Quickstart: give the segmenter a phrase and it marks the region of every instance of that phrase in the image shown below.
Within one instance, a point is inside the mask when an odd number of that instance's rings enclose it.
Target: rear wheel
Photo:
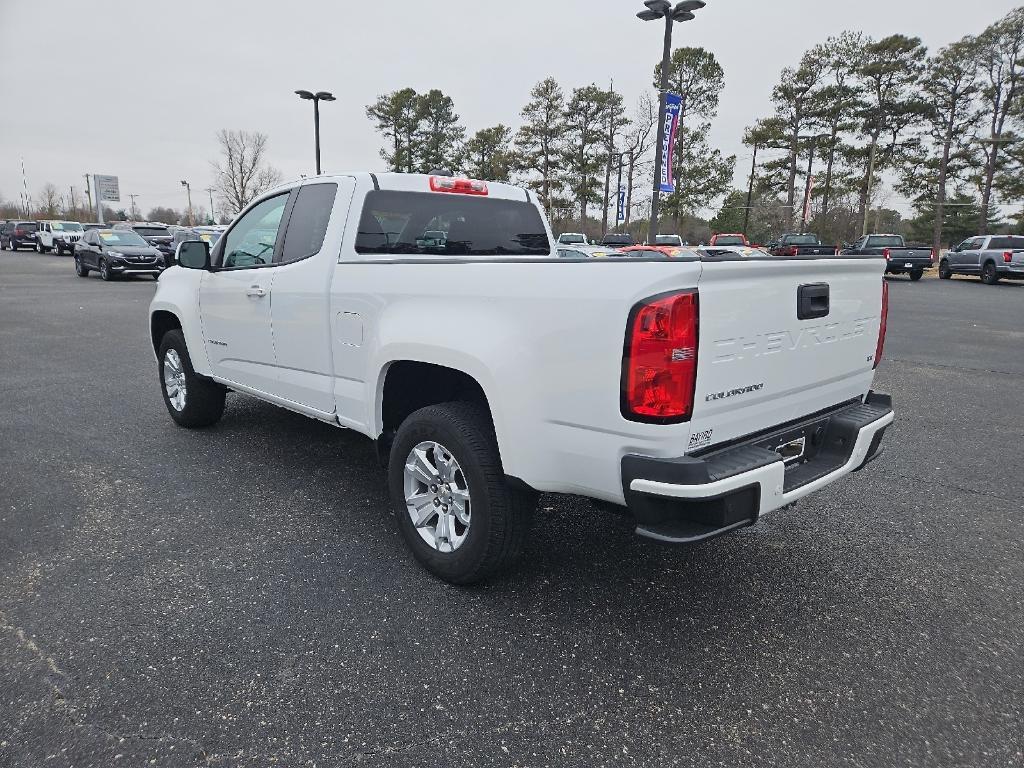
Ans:
[[[989,261],[985,264],[982,271],[981,279],[984,284],[989,285],[995,285],[1000,280],[994,262]]]
[[[75,269],[76,273],[79,277],[86,278],[88,277],[90,271],[82,262],[80,258],[76,255],[74,258],[75,264]]]
[[[193,369],[183,335],[180,330],[171,330],[164,335],[158,352],[160,380],[164,402],[173,420],[180,426],[188,428],[200,428],[214,425],[223,415],[226,391],[223,386],[198,375]]]
[[[946,280],[951,279],[952,273],[948,261],[944,260],[939,263],[938,275],[940,279]]]
[[[507,569],[520,554],[531,525],[537,495],[531,491],[511,487],[505,479],[492,422],[486,410],[473,402],[452,402],[419,409],[402,423],[391,448],[388,472],[389,486],[400,531],[417,560],[437,577],[454,584],[472,584]]]
[[[910,277],[911,281],[919,281],[923,276],[923,270],[914,270],[910,272]]]

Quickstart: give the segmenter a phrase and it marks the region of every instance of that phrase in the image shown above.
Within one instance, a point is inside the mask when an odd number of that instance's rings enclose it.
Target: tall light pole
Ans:
[[[316,160],[316,174],[321,175],[320,133],[319,101],[334,101],[335,97],[330,92],[320,91],[315,93],[305,90],[296,90],[295,93],[305,100],[312,100],[314,105],[315,158]]]
[[[187,192],[188,206],[188,221],[190,227],[194,225],[190,185],[187,180],[181,180],[181,185],[185,187]]]
[[[665,124],[667,109],[666,100],[668,92],[673,23],[692,20],[696,17],[693,12],[706,6],[705,0],[682,0],[674,6],[667,0],[645,0],[644,4],[648,9],[635,14],[643,21],[665,20],[659,103],[659,116],[654,175],[654,180],[649,227],[648,243],[655,244],[658,231],[658,217],[661,188],[660,190],[666,132]]]
[[[826,133],[821,135],[805,136],[797,136],[797,140],[810,141],[810,150],[801,217],[800,233],[804,234],[807,224],[809,203],[811,191],[813,166],[817,145],[820,140],[830,138]]]

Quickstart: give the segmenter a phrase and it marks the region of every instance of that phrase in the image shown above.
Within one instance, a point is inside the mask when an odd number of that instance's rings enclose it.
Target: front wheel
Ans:
[[[199,428],[211,426],[221,419],[224,411],[226,390],[220,385],[196,374],[192,366],[183,335],[180,330],[171,330],[164,335],[159,350],[159,372],[164,402],[173,420],[180,426],[188,428]]]
[[[38,241],[35,245],[35,249],[38,254],[43,254],[46,252],[44,246],[40,243]]]
[[[470,402],[451,402],[420,409],[408,417],[399,428],[390,452],[388,477],[393,506],[402,535],[418,561],[430,572],[452,584],[472,584],[505,570],[519,557],[529,531],[537,500],[535,492],[511,487],[504,475],[492,422],[485,408]]]
[[[88,278],[90,270],[84,265],[80,258],[76,255],[74,258],[75,266],[75,270],[77,275],[82,278]]]
[[[981,278],[982,282],[987,285],[995,285],[1000,280],[994,262],[987,262],[983,268]]]
[[[910,272],[910,281],[919,281],[923,276],[923,270],[914,270]]]
[[[939,278],[944,280],[948,280],[952,278],[952,273],[948,261],[944,260],[941,261],[939,266],[938,273]]]
[[[99,265],[99,270],[101,279],[108,282],[113,280],[114,276],[110,269],[107,260],[100,260]]]

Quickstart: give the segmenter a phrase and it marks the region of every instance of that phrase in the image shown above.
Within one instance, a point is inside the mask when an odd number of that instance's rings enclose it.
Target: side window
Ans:
[[[973,238],[969,243],[967,247],[968,250],[978,250],[982,248],[985,242],[985,238]]]
[[[319,253],[322,247],[336,196],[337,185],[332,183],[306,185],[299,189],[285,233],[280,261],[284,264],[304,259]]]
[[[1003,251],[1008,250],[1012,250],[1014,246],[1013,238],[1007,237],[993,237],[989,244],[988,250],[999,250]]]
[[[284,211],[290,194],[285,193],[262,201],[246,213],[225,236],[225,244],[221,268],[228,269],[251,268],[271,264]]]

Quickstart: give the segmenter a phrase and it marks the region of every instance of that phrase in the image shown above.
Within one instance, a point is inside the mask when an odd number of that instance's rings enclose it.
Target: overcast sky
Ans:
[[[324,170],[380,169],[380,141],[364,111],[378,94],[409,86],[421,91],[436,87],[451,95],[469,132],[501,122],[514,126],[532,85],[551,74],[566,88],[613,81],[630,106],[650,83],[652,67],[660,57],[661,27],[635,19],[641,0],[408,0],[268,2],[257,0],[0,0],[0,196],[16,200],[22,185],[20,160],[23,156],[31,195],[51,181],[65,194],[71,184],[81,195],[86,172],[119,175],[124,208],[133,192],[143,212],[159,204],[181,209],[186,203],[180,179],[189,179],[198,206],[212,180],[210,161],[218,157],[214,133],[221,128],[257,130],[268,134],[270,159],[288,179],[313,170],[312,107],[292,93],[297,88],[332,91],[339,100],[322,108],[322,141]],[[726,86],[710,140],[727,154],[747,155],[739,140],[745,126],[770,112],[770,94],[782,67],[795,64],[806,48],[850,28],[878,37],[897,32],[920,36],[932,50],[983,28],[1015,7],[1011,0],[774,0],[710,0],[695,22],[676,26],[676,45],[702,45],[715,51],[725,70]],[[746,178],[742,158],[736,179]]]

